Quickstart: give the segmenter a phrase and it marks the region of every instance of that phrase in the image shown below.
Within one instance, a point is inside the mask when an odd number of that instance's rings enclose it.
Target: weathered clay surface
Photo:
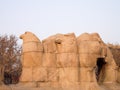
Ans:
[[[24,40],[23,41],[23,45],[22,60],[23,69],[20,83],[24,83],[24,82],[37,84],[36,85],[36,87],[48,87],[59,88],[59,90],[63,90],[67,87],[67,90],[71,90],[71,88],[80,90],[119,90],[120,86],[116,84],[118,80],[119,82],[120,71],[118,72],[117,66],[109,49],[104,43],[100,37],[99,34],[95,33],[89,34],[90,33],[85,33],[81,35],[77,38],[74,33],[64,34],[57,34],[50,37],[49,37],[41,42],[34,34],[30,32],[27,32],[19,37]],[[108,87],[111,83],[113,87]]]
[[[120,84],[120,68],[118,68],[117,76],[117,80]]]
[[[39,80],[41,81],[46,78],[45,76],[44,78],[44,72],[42,71],[46,71],[41,68],[42,67],[42,63],[43,49],[42,43],[40,41],[33,33],[29,32],[25,32],[25,34],[21,35],[20,38],[24,40],[23,41],[22,49],[23,47],[22,52],[22,63],[23,69],[20,81],[22,82],[39,81]],[[43,72],[43,74],[40,75],[40,72]],[[42,77],[42,80],[41,79]]]

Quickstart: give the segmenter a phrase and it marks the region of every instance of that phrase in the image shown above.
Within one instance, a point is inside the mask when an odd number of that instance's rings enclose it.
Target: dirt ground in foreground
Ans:
[[[0,90],[83,90],[80,86],[78,87],[74,87],[64,88],[60,88],[46,87],[31,87],[19,85],[1,85],[0,88]],[[120,90],[120,84],[107,84],[103,85],[100,85],[101,89],[99,90]],[[89,90],[88,89],[89,88],[85,89],[85,86],[84,88],[85,90]],[[94,88],[90,89],[90,90],[94,90]]]

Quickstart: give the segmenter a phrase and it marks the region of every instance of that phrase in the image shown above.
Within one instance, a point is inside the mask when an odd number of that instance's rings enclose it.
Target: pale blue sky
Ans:
[[[30,31],[37,35],[42,41],[44,39],[51,35],[58,33],[69,33],[73,32],[78,36],[83,33],[86,32],[90,33],[94,32],[98,32],[102,38],[107,44],[107,42],[114,43],[120,43],[120,0],[0,0],[0,34],[13,34],[18,36],[26,31]]]

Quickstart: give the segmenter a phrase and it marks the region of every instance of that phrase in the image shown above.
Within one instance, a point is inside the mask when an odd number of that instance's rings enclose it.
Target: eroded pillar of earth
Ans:
[[[55,36],[51,36],[46,39],[42,41],[43,45],[44,52],[43,56],[43,60],[42,65],[45,69],[46,67],[47,73],[47,78],[46,82],[41,83],[40,81],[39,86],[40,86],[44,87],[42,86],[50,87],[58,87],[59,85],[58,81],[59,79],[59,72],[57,68],[56,61],[57,63],[56,50],[55,38],[57,38]]]
[[[79,65],[78,61],[77,46],[76,38],[74,33],[70,33],[68,34],[63,34],[65,35],[61,34],[57,35],[57,37],[55,41],[56,45],[57,61],[57,67],[59,70],[59,82],[61,87],[69,87],[76,86],[76,85],[78,81],[78,70],[79,72],[78,67]]]
[[[75,35],[72,33],[70,34],[64,34],[66,35],[60,34],[54,35],[50,37],[49,37],[42,42],[43,44],[44,50],[43,61],[44,59],[43,64],[43,66],[47,68],[48,72],[48,83],[50,83],[50,86],[57,87],[65,87],[72,86],[76,84],[77,81],[78,83],[78,62],[77,47]]]
[[[26,83],[26,82],[29,83],[29,82],[31,83],[35,81],[44,81],[45,77],[43,76],[45,71],[42,67],[41,69],[42,63],[43,47],[40,41],[33,33],[29,32],[25,32],[24,34],[19,37],[23,40],[22,49],[22,68],[23,66],[22,70],[22,74],[20,80],[21,82]]]
[[[104,52],[101,50],[103,49],[100,42],[101,40],[98,34],[97,33],[91,34],[85,33],[81,35],[77,38],[78,51],[79,55],[80,69],[80,86],[85,90],[102,90],[102,88],[98,85],[97,80],[96,74],[95,73],[95,69],[98,68],[97,65],[97,59],[100,58],[104,58],[105,56],[104,57]]]

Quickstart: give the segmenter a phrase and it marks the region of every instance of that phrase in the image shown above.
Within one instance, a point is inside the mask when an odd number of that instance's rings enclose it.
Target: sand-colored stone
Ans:
[[[106,44],[103,42],[98,33],[94,33],[90,34],[88,33],[84,33],[76,38],[75,34],[74,33],[64,34],[57,34],[49,37],[41,42],[40,41],[35,35],[30,32],[26,32],[25,34],[21,35],[21,39],[23,39],[23,44],[22,61],[23,69],[20,81],[24,83],[24,82],[28,82],[30,83],[34,82],[34,85],[36,82],[36,87],[50,87],[61,88],[66,90],[70,90],[70,88],[73,88],[73,90],[76,88],[79,90],[119,90],[118,88],[117,81],[120,81],[118,77],[120,76],[120,70],[118,73],[118,67],[117,67],[112,54]],[[99,76],[99,79],[97,79],[97,74],[95,74],[96,70],[97,70],[101,67],[96,64],[98,64],[98,60],[102,60],[101,59],[105,62],[101,69]],[[108,87],[108,82],[110,86],[111,82],[112,83],[114,88]],[[69,89],[64,89],[67,88]]]
[[[82,82],[89,82],[87,83],[92,82],[96,82],[96,78],[94,68],[88,67],[90,68],[80,68],[80,73],[81,71],[79,80],[82,84]]]
[[[25,32],[25,34],[23,34],[19,37],[22,39],[23,39],[22,52],[22,63],[23,67],[29,67],[41,65],[42,59],[43,47],[40,41],[33,33],[29,32]]]
[[[31,82],[30,80],[29,82],[25,82],[25,81],[24,82],[20,82],[20,83],[16,84],[16,86],[14,86],[12,88],[16,88],[12,90],[32,90],[32,88],[34,88],[37,87],[37,83],[36,82]],[[17,89],[16,89],[17,86]],[[29,88],[29,89],[28,89]],[[34,90],[34,89],[33,90]]]
[[[91,38],[92,41],[96,41],[101,42],[102,40],[98,33],[92,33],[90,34]]]
[[[56,54],[54,53],[45,53],[43,54],[42,65],[44,67],[56,67],[56,62],[57,62],[56,58]]]
[[[78,49],[79,53],[85,53],[88,54],[86,53],[96,54],[100,54],[101,53],[100,50],[101,52],[101,47],[99,42],[95,41],[82,41],[79,43],[78,41],[79,46],[78,44]]]
[[[103,75],[102,75],[104,78],[103,82],[105,83],[110,82],[112,83],[117,81],[117,66],[114,59],[113,60],[113,56],[108,47],[107,49],[107,55],[105,59],[106,60],[106,64],[104,70]]]
[[[57,37],[53,36],[52,36],[42,41],[43,45],[44,53],[55,53],[56,51],[56,50],[55,38]]]
[[[57,54],[57,67],[63,68],[66,67],[78,67],[79,66],[78,59],[78,54],[76,53],[60,53],[62,54]]]
[[[39,82],[37,83],[38,87],[42,88],[47,87],[51,88],[49,87],[51,87],[51,83],[49,82]]]
[[[80,69],[80,73],[79,75],[80,79],[79,77],[80,81],[80,85],[83,87],[86,87],[85,90],[91,90],[89,89],[94,90],[90,88],[93,87],[95,87],[96,90],[101,90],[99,89],[100,87],[101,86],[97,85],[97,82],[95,74],[95,69],[98,56],[101,54],[100,48],[101,49],[100,43],[96,40],[93,39],[93,36],[89,35],[91,34],[85,33],[81,35],[77,38],[78,49],[79,57]],[[96,88],[95,86],[96,84]],[[94,84],[91,84],[92,83]]]
[[[69,52],[73,53],[75,52],[76,54],[77,50],[76,44],[77,46],[76,41],[75,34],[74,33],[70,33],[68,34],[57,34],[47,38],[48,39],[46,39],[42,41],[44,49],[44,52],[51,53],[51,52],[60,53],[69,53],[67,52],[71,53]]]
[[[19,37],[22,39],[23,39],[22,52],[22,59],[21,57],[22,61],[22,64],[23,68],[21,76],[20,81],[24,82],[28,82],[37,81],[41,78],[43,77],[39,77],[39,72],[40,74],[41,69],[35,67],[41,67],[42,65],[43,49],[42,43],[41,42],[33,33],[29,32],[26,32]]]
[[[23,60],[22,58],[22,63],[23,67],[27,67],[38,66],[42,65],[42,55],[44,55],[40,52],[26,52],[25,54],[24,52],[22,56]],[[23,58],[28,58],[26,59]]]
[[[117,76],[117,80],[120,84],[120,68],[118,68]]]
[[[33,70],[33,75],[32,73],[33,77],[32,76],[33,80],[34,81],[44,82],[47,81],[47,69],[42,67],[34,67]]]
[[[97,84],[96,76],[95,73],[95,69],[97,61],[98,58],[102,58],[105,59],[105,60],[107,64],[103,66],[105,67],[103,68],[102,66],[102,71],[100,72],[99,79],[100,77],[99,81],[102,77],[103,81],[104,82],[108,82],[112,83],[116,82],[116,72],[115,67],[116,65],[112,55],[110,51],[107,47],[103,42],[99,35],[96,33],[91,34],[85,33],[81,35],[77,38],[78,50],[79,55],[80,69],[80,81],[81,83],[86,82],[89,84],[91,82],[95,84]],[[112,73],[110,77],[110,74],[112,72],[114,73]],[[97,85],[98,87],[98,88],[101,86]],[[99,90],[100,89],[95,89],[95,90]],[[83,86],[85,86],[84,84]],[[93,85],[92,87],[94,87]],[[111,68],[108,68],[109,67]],[[106,70],[103,70],[104,69]]]
[[[55,40],[57,51],[57,53],[76,53],[77,52],[77,48],[76,44],[77,46],[76,38],[74,33],[71,33],[67,34],[62,35],[64,34],[62,34],[58,36],[57,37]]]
[[[29,52],[32,51],[30,52],[36,51],[34,52],[38,51],[41,51],[42,53],[43,49],[42,45],[40,41],[37,42],[33,41],[28,41],[30,42],[25,42],[22,47],[25,48],[23,50],[23,54],[25,52]]]
[[[25,68],[26,67],[22,68],[22,74],[20,78],[20,81],[23,82],[29,82],[33,81],[33,77],[32,79],[33,75],[33,68],[31,67],[27,67]]]
[[[111,83],[118,81],[117,80],[117,67],[113,59],[112,61],[107,63],[104,69],[104,74],[102,75],[104,78],[103,82],[106,83],[112,82]]]
[[[79,60],[80,66],[81,67],[95,67],[96,66],[96,62],[97,58],[98,55],[94,54],[96,55],[90,54],[79,54],[79,58],[80,62]]]
[[[48,76],[47,81],[50,82],[58,82],[59,80],[59,69],[55,68],[47,68],[47,72]]]
[[[79,68],[75,67],[74,68],[72,67],[70,68],[59,68],[59,80],[62,84],[65,83],[66,83],[66,85],[71,83],[76,84],[74,83],[78,82],[78,72],[79,74],[78,69]],[[65,85],[64,84],[64,86],[65,86]]]
[[[77,86],[78,80],[79,82],[78,75],[79,77],[78,73],[79,75],[78,68],[74,67],[68,67],[66,68],[59,68],[59,87],[65,88],[66,87],[73,87]]]
[[[32,33],[28,31],[26,32],[20,36],[20,39],[23,39],[23,43],[34,42],[38,42],[39,44],[40,41],[38,37],[35,37],[37,36]],[[29,47],[29,46],[28,45],[28,47]]]

